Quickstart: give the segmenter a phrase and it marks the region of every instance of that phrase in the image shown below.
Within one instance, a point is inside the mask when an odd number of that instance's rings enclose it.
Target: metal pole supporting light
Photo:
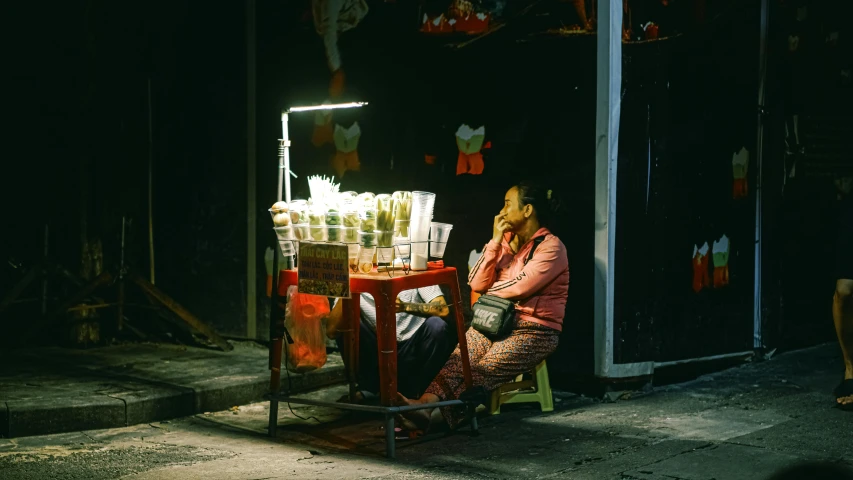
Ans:
[[[282,127],[282,137],[279,141],[279,157],[277,195],[277,201],[284,200],[289,203],[291,202],[291,190],[290,175],[297,176],[291,171],[289,151],[291,143],[289,137],[288,122],[290,113],[307,112],[311,111],[359,108],[365,106],[368,102],[351,102],[347,103],[294,107],[282,111],[281,117]],[[272,271],[270,317],[270,337],[271,343],[269,368],[273,371],[271,382],[271,394],[278,394],[280,387],[280,371],[282,359],[281,357],[284,338],[286,334],[283,323],[278,321],[278,289],[280,248],[275,248]],[[278,401],[271,401],[270,407],[271,411],[270,419],[277,418]],[[269,428],[270,433],[274,433],[275,429],[272,423]]]
[[[283,200],[289,203],[291,199],[290,175],[297,176],[290,170],[290,158],[289,153],[290,143],[288,127],[288,120],[291,113],[307,112],[312,111],[356,108],[360,108],[367,105],[367,102],[351,102],[347,103],[292,107],[287,110],[283,110],[281,115],[282,129],[282,138],[279,142],[279,169],[278,178],[277,201]],[[282,199],[283,189],[285,195]]]

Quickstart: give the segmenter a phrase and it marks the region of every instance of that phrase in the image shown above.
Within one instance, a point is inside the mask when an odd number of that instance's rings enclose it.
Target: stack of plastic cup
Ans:
[[[309,230],[308,208],[307,201],[303,200],[295,200],[291,202],[290,206],[291,224],[292,222],[294,236],[296,241],[309,240],[310,235]]]
[[[400,258],[407,264],[409,263],[410,253],[410,222],[412,202],[412,196],[411,192],[405,191],[397,191],[392,195],[396,202],[394,209],[395,215],[393,242],[395,249],[395,255]]]
[[[430,223],[432,219],[436,194],[427,192],[414,191],[412,194],[412,208],[410,224],[411,248],[411,266],[412,270],[426,270],[427,268]]]
[[[280,248],[279,251],[281,255],[279,265],[280,269],[289,269],[293,267],[294,263],[294,255],[296,253],[296,242],[293,241],[293,237],[292,226],[288,225],[289,226],[278,227],[274,227],[278,240]]]
[[[325,242],[327,233],[326,229],[325,218],[326,211],[323,207],[315,205],[308,213],[309,223],[309,238],[304,239],[319,242]]]
[[[433,222],[432,221],[430,231],[430,256],[437,258],[443,258],[445,250],[453,225],[445,223]]]
[[[334,209],[329,209],[326,213],[325,217],[326,231],[326,241],[331,243],[342,242],[341,216],[340,212]]]
[[[289,226],[274,227],[279,243],[282,255],[287,256],[291,256],[295,253],[293,245],[293,236],[292,225],[287,225]]]
[[[358,208],[356,207],[354,199],[347,199],[343,204],[341,208],[342,218],[341,236],[343,243],[352,244],[358,244],[358,233],[360,222]]]

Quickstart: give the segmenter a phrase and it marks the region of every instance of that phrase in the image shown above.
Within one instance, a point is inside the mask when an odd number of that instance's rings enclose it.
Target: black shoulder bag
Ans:
[[[473,315],[472,327],[487,337],[492,338],[498,338],[507,335],[513,327],[515,316],[515,302],[492,295],[481,295],[472,307]],[[534,238],[530,253],[524,263],[526,265],[532,258],[535,251],[538,246],[546,237],[544,236]]]

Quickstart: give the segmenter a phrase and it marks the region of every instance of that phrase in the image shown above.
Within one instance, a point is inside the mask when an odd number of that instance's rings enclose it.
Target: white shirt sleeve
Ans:
[[[418,288],[418,293],[425,303],[429,303],[438,297],[444,295],[440,288],[435,285],[431,286]]]

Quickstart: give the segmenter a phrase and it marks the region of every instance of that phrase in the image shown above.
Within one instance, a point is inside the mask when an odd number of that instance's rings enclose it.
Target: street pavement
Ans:
[[[269,389],[268,348],[253,342],[232,341],[233,350],[225,353],[216,349],[150,343],[124,344],[90,349],[34,348],[0,350],[0,437],[18,438],[28,436],[96,429],[113,428],[170,419],[228,408],[232,406],[261,400]],[[323,368],[301,375],[295,375],[283,387],[295,392],[338,383],[346,378],[340,355],[332,354]]]
[[[123,428],[8,439],[0,439],[0,478],[7,480],[42,478],[59,479],[339,479],[490,479],[533,478],[683,480],[763,479],[781,468],[806,461],[825,461],[853,467],[853,413],[834,409],[831,391],[840,378],[840,353],[836,345],[828,344],[775,356],[768,361],[750,363],[681,384],[659,386],[643,392],[632,392],[613,403],[563,392],[555,392],[556,411],[542,414],[535,405],[504,405],[501,415],[481,418],[481,435],[433,433],[417,440],[398,440],[397,461],[383,458],[383,433],[378,418],[320,408],[282,404],[278,438],[266,437],[267,403],[253,403],[221,411]],[[311,392],[313,398],[335,399],[346,392],[342,385]]]

